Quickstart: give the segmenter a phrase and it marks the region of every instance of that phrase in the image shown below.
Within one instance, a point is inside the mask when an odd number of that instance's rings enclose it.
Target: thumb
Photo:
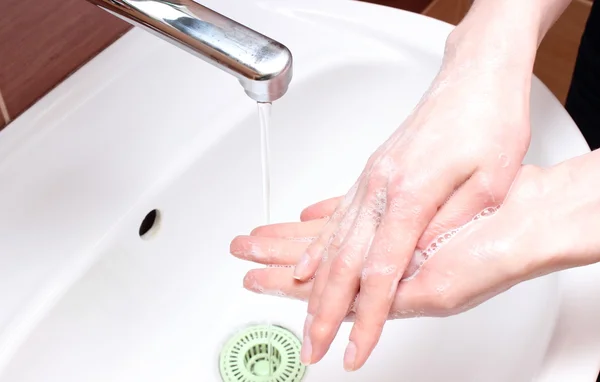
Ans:
[[[493,180],[492,185],[482,173],[478,173],[472,177],[460,187],[456,191],[440,209],[425,230],[417,244],[417,249],[423,250],[431,245],[435,245],[434,241],[440,240],[443,245],[444,237],[453,230],[461,227],[473,220],[479,218],[479,214],[485,214],[488,208],[495,208],[503,202],[511,182],[505,182],[501,177]]]
[[[301,214],[300,219],[302,221],[306,221],[311,220],[320,219],[331,216],[343,198],[341,196],[324,200],[310,206],[304,209]]]

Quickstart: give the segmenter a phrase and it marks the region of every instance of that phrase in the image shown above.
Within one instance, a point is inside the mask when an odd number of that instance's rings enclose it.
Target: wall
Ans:
[[[0,129],[20,114],[70,74],[127,31],[131,26],[82,0],[0,0]],[[552,30],[542,45],[534,71],[555,93],[562,100],[566,94],[580,38],[589,9],[590,0],[576,0]],[[420,12],[456,25],[469,8],[471,0],[366,0],[377,4]]]
[[[432,2],[432,0],[363,0],[368,2],[386,6],[407,10],[413,12],[420,13],[428,7]]]
[[[129,29],[129,25],[102,11],[83,0],[0,0],[0,110],[3,122],[8,122],[16,117],[71,73]]]

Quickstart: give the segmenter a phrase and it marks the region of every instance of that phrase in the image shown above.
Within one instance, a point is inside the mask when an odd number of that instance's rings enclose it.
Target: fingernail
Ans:
[[[310,338],[308,335],[306,335],[303,342],[302,346],[301,355],[301,363],[305,365],[306,366],[310,365],[312,356],[312,346]]]
[[[295,268],[294,273],[294,278],[296,279],[300,279],[303,273],[305,273],[309,263],[310,259],[309,255],[306,253],[304,253]]]
[[[307,314],[306,320],[305,320],[303,332],[303,336],[306,336],[308,333],[312,324],[313,318],[314,317],[310,314]]]
[[[347,371],[353,371],[354,369],[357,349],[355,344],[353,343],[355,342],[350,341],[345,351],[344,358],[344,369]]]

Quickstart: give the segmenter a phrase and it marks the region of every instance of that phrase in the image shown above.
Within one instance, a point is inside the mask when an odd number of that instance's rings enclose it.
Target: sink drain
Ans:
[[[225,345],[220,356],[220,371],[223,382],[298,382],[302,380],[306,369],[300,362],[299,354],[301,347],[301,343],[298,338],[286,329],[276,326],[259,325],[247,328],[234,336]],[[269,358],[268,349],[269,337],[271,345],[271,361],[269,366]],[[268,374],[271,369],[271,375]]]

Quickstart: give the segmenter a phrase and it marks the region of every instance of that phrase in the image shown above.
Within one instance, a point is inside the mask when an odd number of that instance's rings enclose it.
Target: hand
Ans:
[[[297,299],[307,301],[314,285],[314,279],[302,283],[293,277],[293,266],[322,229],[327,224],[327,216],[333,212],[338,197],[315,204],[305,209],[301,215],[301,222],[273,224],[256,228],[247,236],[238,236],[231,242],[230,251],[236,257],[265,265],[274,265],[276,266],[250,270],[244,278],[244,287],[253,292]],[[438,301],[432,301],[431,306],[440,305],[440,309],[423,309],[423,306],[428,304],[406,294],[405,287],[402,287],[402,300],[397,296],[387,319],[405,318],[424,315],[443,316],[457,313],[456,309],[450,308],[446,300],[438,298],[444,297],[439,286],[441,279],[427,278],[432,284],[415,293],[413,291],[413,297],[425,296],[424,291],[437,291],[434,295]],[[446,268],[435,265],[441,262],[435,260],[434,254],[442,248],[441,244],[436,251],[431,251],[431,255],[426,258],[416,255],[413,259],[416,266],[401,279],[401,284],[409,282],[416,284],[428,273],[445,273]],[[355,317],[354,304],[346,314],[345,321],[352,321]],[[490,209],[489,213],[485,213],[473,221],[481,221],[495,214],[496,209]],[[461,258],[453,256],[445,260],[455,261]],[[456,301],[463,297],[457,296]],[[450,240],[445,241],[449,246]],[[445,253],[447,248],[440,252]]]
[[[504,204],[496,213],[490,214],[468,224],[455,234],[417,268],[413,276],[400,282],[395,294],[387,319],[421,316],[445,316],[462,312],[475,306],[522,281],[568,267],[592,263],[590,253],[597,259],[600,252],[600,241],[595,234],[595,215],[600,206],[593,187],[588,187],[589,177],[573,176],[571,171],[564,166],[552,171],[527,166],[520,171]],[[330,215],[335,204],[327,200],[302,212],[303,222],[271,225],[255,229],[250,236],[237,237],[231,244],[231,251],[240,258],[264,264],[292,266],[303,253],[310,239],[320,231],[328,220],[319,217]],[[252,270],[245,277],[244,286],[251,291],[308,300],[315,281],[299,282],[293,278],[293,269],[276,267]],[[355,320],[354,309],[350,309],[344,320]],[[579,179],[586,180],[577,186],[572,182]]]
[[[499,205],[508,191],[529,145],[529,90],[527,81],[512,81],[509,75],[500,74],[505,68],[476,63],[465,69],[463,61],[450,57],[429,90],[413,113],[393,135],[372,155],[354,187],[344,197],[326,225],[298,262],[294,276],[303,282],[317,275],[309,302],[307,320],[311,323],[305,343],[303,363],[317,363],[326,353],[358,291],[362,296],[356,310],[357,319],[350,336],[349,353],[356,356],[345,364],[347,369],[354,370],[362,366],[375,346],[391,307],[398,283],[405,273],[415,249],[424,249],[439,235],[466,223],[482,210]]]

